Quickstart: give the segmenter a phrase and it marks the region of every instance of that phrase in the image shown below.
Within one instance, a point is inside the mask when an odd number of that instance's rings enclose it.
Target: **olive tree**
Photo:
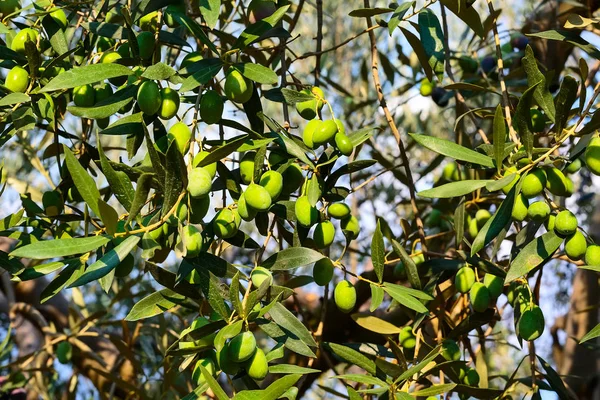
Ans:
[[[8,317],[0,350],[0,394],[14,398],[141,398],[293,399],[313,395],[350,398],[541,398],[541,391],[552,391],[560,398],[592,398],[598,392],[595,359],[573,377],[573,359],[597,351],[600,249],[593,241],[600,232],[590,220],[594,177],[600,174],[600,119],[596,116],[600,51],[579,34],[594,30],[596,4],[541,8],[521,32],[503,29],[501,2],[450,0],[377,4],[350,2],[177,0],[75,2],[6,0],[1,3],[0,62],[5,78],[0,90],[0,153],[3,159],[0,269],[0,313]],[[543,310],[544,275],[559,278],[560,267],[572,278],[573,308],[581,315],[576,332],[558,319],[552,329],[553,347],[535,345],[548,326]],[[427,119],[411,113],[418,108],[429,108]],[[560,347],[559,328],[571,334]]]

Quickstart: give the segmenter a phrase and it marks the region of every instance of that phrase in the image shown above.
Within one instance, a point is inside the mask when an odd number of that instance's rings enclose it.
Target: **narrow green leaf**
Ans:
[[[326,256],[312,249],[301,247],[289,247],[271,256],[262,263],[263,267],[273,270],[289,270],[317,262]]]
[[[596,338],[600,336],[600,324],[597,325],[585,335],[581,338],[580,343],[579,341],[580,344],[592,339]]]
[[[404,246],[394,239],[392,239],[392,248],[398,255],[402,261],[406,271],[408,280],[411,285],[414,289],[421,290],[421,283],[417,267],[414,261],[407,252],[404,248]]]
[[[473,241],[471,251],[471,257],[479,251],[485,247],[489,243],[510,223],[514,203],[516,194],[516,186],[512,188],[494,214],[483,226]]]
[[[317,344],[311,334],[303,323],[300,322],[297,317],[292,314],[282,303],[277,303],[270,309],[269,313],[273,321],[283,328],[286,329],[296,336],[305,343],[310,346],[316,347]]]
[[[135,321],[152,317],[161,314],[166,311],[167,311],[174,307],[184,299],[185,297],[168,289],[163,289],[149,295],[135,304],[128,314],[125,319],[127,321]]]
[[[131,223],[138,215],[141,210],[146,203],[151,188],[152,178],[152,174],[148,173],[143,173],[138,179],[134,196],[129,209],[129,214],[127,218],[127,224]]]
[[[140,239],[140,236],[130,236],[114,248],[105,253],[103,257],[91,264],[79,278],[69,286],[71,288],[80,286],[99,279],[106,275],[116,268],[136,246]]]
[[[371,257],[374,270],[377,276],[379,282],[381,283],[383,279],[383,275],[385,264],[385,249],[383,237],[379,220],[378,219],[376,229],[373,235],[371,243]]]
[[[223,66],[222,60],[215,58],[209,58],[197,62],[198,70],[184,80],[179,91],[183,93],[187,92],[207,83],[219,73]]]
[[[130,209],[135,195],[135,192],[128,176],[125,172],[119,171],[115,171],[105,155],[100,141],[98,137],[98,150],[100,158],[100,165],[109,185],[111,190],[122,205],[128,210]]]
[[[243,321],[239,320],[230,325],[227,326],[220,330],[215,337],[214,343],[216,351],[220,351],[224,346],[227,340],[233,338],[241,332],[243,325]]]
[[[214,29],[218,21],[220,12],[221,0],[200,0],[199,5],[200,11],[202,15],[208,26],[212,29]]]
[[[505,187],[513,181],[515,176],[516,176],[516,173],[512,173],[501,178],[490,182],[485,186],[487,190],[491,192],[495,191],[500,190]]]
[[[234,67],[240,71],[245,77],[255,82],[263,84],[276,84],[278,81],[278,77],[276,73],[271,69],[267,67],[263,66],[259,64],[249,63],[242,64],[235,64]]]
[[[429,198],[450,198],[459,197],[473,192],[485,186],[490,183],[495,182],[492,180],[466,180],[462,181],[448,183],[434,188],[421,191],[417,193],[420,197]]]
[[[549,92],[545,76],[540,72],[531,46],[527,45],[525,51],[525,55],[522,59],[523,67],[527,75],[528,86],[531,87],[537,84],[533,96],[538,105],[543,109],[547,117],[553,122],[555,121],[555,108],[553,98],[550,92]]]
[[[111,240],[106,236],[94,236],[92,237],[59,239],[40,241],[23,246],[16,249],[11,252],[9,256],[23,258],[36,259],[40,260],[81,254],[93,251],[106,244]]]
[[[434,72],[431,67],[429,63],[429,58],[425,51],[422,43],[420,39],[410,31],[400,26],[401,31],[417,56],[420,64],[423,70],[429,81],[434,82]]]
[[[388,13],[395,11],[391,8],[360,8],[352,11],[348,14],[349,16],[354,17],[371,17],[377,15]]]
[[[136,86],[132,85],[118,91],[108,98],[99,102],[91,107],[67,106],[67,110],[72,114],[78,117],[83,117],[91,119],[98,119],[107,118],[117,113],[120,109],[133,101],[137,90]]]
[[[204,366],[200,365],[202,375],[206,381],[215,396],[219,400],[229,400],[229,397],[223,389],[219,383],[213,376]]]
[[[465,214],[466,208],[465,197],[462,197],[455,211],[454,216],[454,228],[456,235],[456,243],[462,243],[464,238],[465,222],[466,224]]]
[[[444,49],[444,37],[440,23],[437,17],[433,11],[429,9],[423,9],[418,15],[418,22],[420,37],[423,47],[428,58],[428,62],[440,82],[441,82],[444,72],[444,64],[445,60]]]
[[[420,313],[428,313],[428,309],[417,299],[402,289],[408,289],[401,286],[385,283],[384,289],[389,295],[401,305],[407,307]]]
[[[493,124],[493,134],[494,156],[496,162],[497,172],[500,173],[502,165],[504,158],[504,151],[506,135],[506,127],[501,105],[498,103],[495,113]]]
[[[542,82],[537,82],[528,88],[521,97],[518,102],[515,114],[515,119],[516,129],[520,136],[529,157],[531,157],[534,143],[534,135],[532,126],[531,113],[530,111],[531,107],[532,99],[536,90]]]
[[[321,371],[316,369],[303,367],[295,365],[287,364],[278,364],[269,367],[269,373],[278,374],[301,374],[320,373]]]
[[[81,165],[78,160],[67,146],[63,144],[63,148],[65,156],[65,161],[72,179],[82,198],[94,213],[99,216],[100,214],[98,203],[100,196],[99,190],[97,188],[94,179],[89,174]]]
[[[1,98],[0,99],[0,107],[8,106],[20,103],[23,103],[31,101],[31,99],[27,94],[23,93],[15,92],[17,93],[10,93]]]
[[[347,362],[352,365],[355,365],[365,370],[370,374],[375,375],[376,373],[376,366],[374,362],[369,358],[363,354],[347,346],[329,342],[323,343],[333,354]]]
[[[48,92],[63,89],[67,89],[82,85],[91,84],[113,78],[123,76],[130,76],[133,72],[128,67],[114,63],[100,63],[80,67],[76,67],[68,71],[61,73],[54,78],[45,86],[39,92]]]
[[[143,113],[139,112],[120,118],[111,124],[105,129],[100,132],[101,134],[110,135],[129,135],[138,133],[143,131],[142,124],[144,123],[143,118]]]
[[[373,312],[380,306],[383,301],[384,297],[384,292],[383,288],[372,283],[370,284],[371,292],[371,296],[370,311]]]
[[[547,380],[550,385],[554,390],[560,399],[570,400],[574,400],[577,398],[566,388],[562,379],[558,373],[553,369],[551,365],[539,356],[537,356],[538,359],[546,372],[546,376]]]
[[[385,335],[389,335],[398,334],[402,329],[388,322],[372,315],[365,314],[361,313],[356,313],[351,316],[354,321],[359,325],[364,328],[371,331]]]
[[[409,134],[413,139],[423,146],[437,153],[459,160],[488,167],[493,169],[494,165],[492,158],[447,140],[435,137],[425,135],[413,134]]]
[[[548,31],[528,34],[527,36],[540,38],[545,39],[565,42],[575,46],[581,49],[587,53],[591,56],[596,59],[600,59],[600,50],[594,45],[588,42],[580,36],[579,32],[574,32],[563,30],[550,30]]]
[[[509,283],[526,274],[540,265],[550,258],[563,242],[564,239],[560,237],[553,231],[544,234],[534,240],[525,246],[512,261],[506,277],[505,282]]]
[[[198,167],[203,167],[218,161],[226,157],[233,152],[238,150],[241,147],[248,137],[248,135],[242,135],[229,140],[224,145],[211,149],[210,154],[203,159],[199,162]]]
[[[376,385],[386,389],[386,391],[389,387],[385,382],[373,376],[362,374],[346,374],[342,375],[337,375],[330,378],[335,379],[347,380],[365,384],[370,385]]]
[[[411,393],[412,396],[426,397],[427,396],[433,396],[450,392],[456,385],[454,382],[449,384],[444,384],[434,385],[430,387],[416,391]]]
[[[164,192],[164,199],[161,211],[161,216],[164,217],[176,204],[180,196],[187,185],[187,169],[182,155],[178,148],[176,141],[172,141],[168,148],[166,156]]]
[[[388,31],[391,36],[396,28],[404,17],[406,13],[415,3],[414,1],[409,1],[400,4],[394,11],[388,23]]]
[[[431,351],[428,355],[417,364],[407,370],[395,380],[395,383],[403,381],[412,377],[423,369],[440,354],[441,347],[439,346]]]
[[[571,109],[577,97],[578,88],[579,86],[577,80],[568,74],[564,78],[561,84],[559,92],[555,99],[555,107],[556,111],[555,126],[554,130],[560,137],[569,120]]]
[[[262,35],[276,26],[286,13],[290,5],[286,5],[279,8],[270,16],[247,27],[242,33],[233,45],[233,49],[237,48],[242,49],[258,40]]]

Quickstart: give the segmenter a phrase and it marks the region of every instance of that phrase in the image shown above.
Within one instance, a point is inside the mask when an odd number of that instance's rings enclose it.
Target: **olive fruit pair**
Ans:
[[[137,100],[139,108],[144,114],[151,115],[157,114],[161,119],[166,120],[170,119],[175,116],[179,108],[180,102],[179,94],[174,90],[167,87],[160,90],[158,86],[154,81],[147,80],[142,83],[138,89],[137,96]]]
[[[401,329],[399,336],[399,344],[402,348],[404,353],[407,358],[414,358],[414,352],[416,345],[416,337],[413,331],[411,326],[406,326]]]
[[[249,377],[256,380],[261,380],[265,378],[268,372],[268,362],[265,353],[259,348],[257,348],[256,340],[252,332],[247,331],[236,335],[227,345],[226,350],[226,354],[221,355],[220,360],[225,361],[224,357],[228,359],[227,361],[240,364],[242,363]]]
[[[351,140],[345,133],[345,128],[341,121],[337,119],[324,120],[316,119],[311,119],[304,129],[302,137],[304,144],[309,148],[314,149],[327,143],[331,143],[344,155],[348,156],[352,154],[354,147]]]

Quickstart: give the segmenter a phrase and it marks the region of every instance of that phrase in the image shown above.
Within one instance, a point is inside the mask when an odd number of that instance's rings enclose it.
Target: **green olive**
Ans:
[[[534,169],[528,174],[524,177],[522,185],[521,192],[525,197],[530,198],[534,197],[542,193],[546,185],[546,181],[547,179],[544,170],[540,169]]]
[[[551,211],[549,205],[544,201],[536,201],[529,206],[528,211],[528,215],[531,220],[538,222],[542,222],[546,220],[549,216]]]
[[[78,86],[73,89],[73,100],[76,106],[83,107],[92,107],[95,103],[95,90],[91,85],[87,84],[87,85]]]
[[[37,43],[39,36],[38,32],[30,28],[24,28],[16,34],[12,40],[11,47],[12,50],[18,53],[25,54],[25,42],[30,41],[37,45]]]
[[[167,120],[173,118],[177,113],[180,103],[180,98],[178,92],[170,88],[166,87],[160,91],[161,103],[158,111],[158,115],[160,119]]]
[[[586,253],[587,247],[587,243],[585,237],[581,231],[577,230],[575,234],[566,239],[564,246],[565,253],[570,259],[575,260],[580,260]]]
[[[254,183],[251,183],[244,192],[246,204],[252,208],[258,211],[265,211],[269,209],[271,205],[272,201],[268,191],[264,187]]]
[[[23,68],[19,66],[14,66],[8,73],[5,82],[6,87],[13,92],[17,92],[24,93],[27,89],[29,85],[29,75],[27,71]]]
[[[238,363],[243,362],[251,358],[257,349],[256,345],[256,341],[253,332],[246,331],[235,336],[229,343],[229,356],[231,360]]]
[[[572,212],[568,210],[563,210],[557,214],[554,224],[554,230],[560,235],[564,236],[568,236],[572,235],[577,231],[578,223],[576,216]]]
[[[323,121],[316,119],[311,119],[304,128],[302,138],[304,143],[307,147],[311,149],[315,148],[315,145],[313,139],[314,134],[317,129],[322,125]]]
[[[207,170],[201,167],[198,167],[191,170],[188,175],[188,183],[187,190],[191,197],[196,198],[200,198],[208,195],[212,188],[212,178]]]
[[[345,203],[341,202],[337,203],[333,203],[329,205],[327,209],[327,213],[330,218],[340,219],[344,219],[350,216],[351,211],[349,206]]]
[[[310,120],[314,119],[321,110],[324,104],[322,100],[324,98],[324,94],[322,90],[316,86],[311,89],[305,89],[300,92],[304,94],[316,96],[314,99],[308,100],[301,102],[296,103],[296,109],[299,114],[305,119]]]
[[[498,298],[503,291],[504,285],[504,279],[495,275],[488,273],[484,277],[483,284],[488,288],[491,298],[494,299]]]
[[[324,144],[330,141],[335,136],[338,131],[338,127],[334,120],[324,120],[315,130],[312,139],[315,146],[319,146]]]
[[[245,103],[249,101],[252,96],[254,87],[253,82],[243,76],[239,71],[235,70],[231,70],[228,74],[225,81],[224,90],[226,97],[232,101],[239,103]]]
[[[270,286],[273,282],[273,277],[271,271],[263,267],[258,266],[253,269],[251,273],[251,280],[253,285],[258,288],[264,283],[262,282],[268,281]]]
[[[151,59],[151,58],[154,53],[156,44],[155,37],[154,33],[146,31],[140,33],[136,38],[137,43],[138,45],[139,55],[142,60],[147,60]]]
[[[335,228],[333,224],[329,221],[324,221],[317,224],[314,231],[313,235],[313,239],[317,248],[322,249],[329,247],[333,243],[335,236]]]
[[[201,233],[195,226],[191,225],[185,225],[182,229],[181,238],[186,250],[186,257],[192,258],[197,256],[201,253],[202,247],[202,237]]]
[[[262,349],[257,349],[254,353],[245,363],[246,371],[249,377],[255,380],[263,380],[267,376],[268,372],[268,362],[265,354]]]
[[[542,311],[539,307],[534,305],[530,310],[524,311],[519,319],[518,326],[518,333],[521,338],[528,341],[532,341],[538,338],[544,332],[545,322],[544,317]]]
[[[514,220],[519,221],[524,221],[528,214],[529,200],[520,193],[515,199],[511,216]]]
[[[202,95],[200,103],[200,114],[201,118],[205,123],[209,124],[213,124],[217,123],[221,120],[224,107],[224,103],[222,98],[216,91],[212,90],[208,90]]]
[[[192,138],[192,133],[189,127],[185,123],[181,122],[177,122],[172,126],[170,128],[167,136],[169,141],[175,141],[176,144],[181,154],[184,155],[188,152]],[[211,179],[215,176],[211,174]],[[198,163],[194,163],[195,167]],[[197,159],[194,157],[194,161]]]
[[[466,293],[470,291],[472,287],[476,280],[475,273],[472,268],[466,266],[459,269],[455,277],[454,283],[457,290],[461,293]]]
[[[596,245],[591,245],[587,247],[585,254],[585,261],[587,265],[592,266],[600,266],[600,246]]]
[[[319,216],[318,210],[313,206],[310,203],[307,196],[301,196],[296,200],[295,207],[295,211],[297,222],[301,225],[305,227],[309,227],[317,223]]]
[[[479,282],[475,282],[472,287],[469,293],[470,300],[473,308],[476,312],[484,312],[488,308],[490,301],[491,296],[488,288],[484,284]]]
[[[265,188],[268,193],[274,202],[280,195],[282,191],[283,187],[283,178],[282,174],[277,171],[273,170],[269,170],[264,173],[261,177],[259,182],[261,186]]]
[[[335,303],[339,310],[345,313],[351,312],[354,308],[356,304],[356,290],[352,284],[348,280],[344,280],[339,282],[336,286],[334,290],[334,299]]]
[[[332,280],[334,272],[334,267],[333,263],[330,258],[325,257],[315,263],[313,267],[313,277],[316,284],[320,286],[326,286]]]
[[[140,109],[144,114],[150,115],[154,115],[159,109],[161,105],[161,101],[160,90],[155,81],[147,80],[142,83],[139,87],[137,93],[137,102]]]
[[[360,232],[360,225],[358,220],[355,216],[351,216],[341,221],[341,227],[347,237],[351,240],[353,240],[357,238]]]
[[[585,151],[584,157],[585,159],[585,163],[589,171],[596,175],[600,175],[600,137],[593,137],[589,143]]]
[[[225,239],[230,238],[236,235],[238,231],[241,220],[239,214],[234,210],[228,208],[224,208],[218,212],[213,220],[212,224],[214,232],[217,237]]]
[[[241,179],[243,183],[247,185],[251,183],[253,180],[255,166],[255,162],[256,152],[250,151],[252,152],[246,152],[241,159],[239,164],[240,174]]]

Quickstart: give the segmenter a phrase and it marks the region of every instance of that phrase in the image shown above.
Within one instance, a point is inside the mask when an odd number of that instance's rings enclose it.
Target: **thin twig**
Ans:
[[[411,200],[411,204],[421,243],[421,247],[423,251],[427,250],[422,220],[420,216],[420,212],[417,206],[414,182],[409,162],[402,139],[391,114],[387,106],[380,81],[378,69],[378,52],[376,44],[376,40],[373,30],[368,32],[371,45],[371,50],[372,64],[371,69],[375,87],[380,105],[385,115],[386,120],[397,142],[400,152],[401,160],[404,167],[407,178],[407,184],[409,191]],[[371,28],[372,22],[370,17],[366,17],[368,28]],[[369,4],[369,0],[364,0],[365,8],[370,8]]]
[[[498,80],[499,80],[502,93],[503,103],[506,122],[508,126],[511,139],[518,147],[521,144],[512,125],[512,119],[510,109],[510,101],[508,92],[503,73],[504,66],[503,63],[501,47],[498,31],[497,22],[497,17],[491,0],[487,0],[490,16],[493,16],[492,25],[496,51]]]

